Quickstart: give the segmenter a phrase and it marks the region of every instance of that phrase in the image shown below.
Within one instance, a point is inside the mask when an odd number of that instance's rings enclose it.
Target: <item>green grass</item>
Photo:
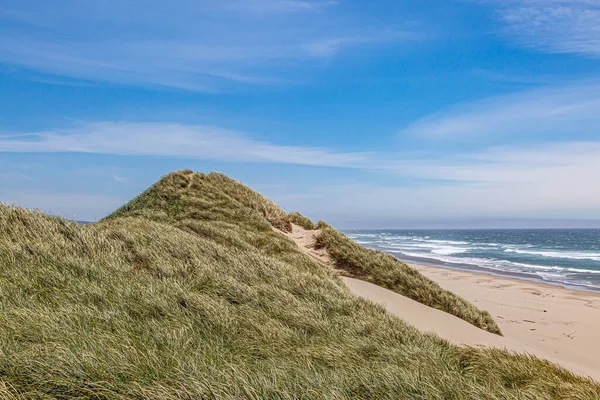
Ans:
[[[326,249],[333,259],[337,267],[347,275],[359,279],[381,286],[429,306],[456,316],[478,327],[493,333],[501,334],[500,329],[487,311],[481,311],[464,299],[442,288],[434,282],[391,255],[366,248],[353,241],[327,224],[321,221],[318,226],[322,231],[317,237],[317,246]]]
[[[302,227],[307,230],[313,230],[317,229],[317,225],[313,223],[310,219],[301,214],[297,212],[293,212],[288,215],[291,222]]]
[[[333,271],[299,251],[292,242],[272,229],[272,222],[285,228],[287,219],[274,204],[221,175],[201,175],[184,171],[169,175],[104,221],[85,226],[24,209],[0,205],[0,399],[468,399],[600,399],[600,388],[596,383],[576,376],[545,361],[500,351],[456,347],[434,336],[421,333],[385,311],[382,307],[353,296]]]

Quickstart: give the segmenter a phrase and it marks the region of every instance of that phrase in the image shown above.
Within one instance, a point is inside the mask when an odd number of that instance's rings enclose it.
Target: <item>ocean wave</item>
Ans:
[[[588,260],[600,261],[600,253],[580,252],[566,252],[546,250],[527,250],[516,248],[507,248],[503,251],[507,252],[526,255],[533,255],[545,257],[550,258],[565,259]]]
[[[569,273],[581,275],[589,274],[596,275],[600,275],[600,270],[568,267],[538,265],[523,263],[506,260],[477,258],[478,257],[452,257],[448,254],[445,258],[441,253],[441,257],[432,257],[430,253],[402,252],[400,253],[410,257],[434,259],[446,263],[461,265],[470,265],[482,267],[502,272],[508,272],[531,273],[539,275],[544,274],[553,274],[567,279]]]
[[[352,238],[355,237],[375,237],[379,240],[388,241],[399,242],[403,241],[412,242],[422,242],[436,244],[465,245],[471,244],[471,242],[463,241],[449,240],[431,239],[427,236],[423,237],[419,236],[412,236],[398,235],[383,233],[381,234],[349,234],[348,236]]]
[[[425,250],[433,254],[446,255],[457,254],[462,253],[466,253],[472,250],[471,248],[459,247],[455,246],[435,244],[415,243],[387,243],[383,244],[379,243],[373,243],[384,250],[398,251],[409,250]]]
[[[568,285],[577,285],[600,289],[600,251],[593,244],[585,243],[588,247],[554,248],[553,244],[543,244],[541,240],[528,234],[522,235],[517,234],[503,243],[500,237],[476,235],[453,237],[399,234],[388,232],[375,233],[366,232],[347,235],[368,247],[390,253],[404,259],[457,268],[479,267],[490,272],[513,275]],[[562,237],[557,235],[556,242],[561,243]]]
[[[471,244],[470,242],[462,241],[442,240],[435,240],[429,239],[424,241],[428,242],[426,243],[441,244],[460,245],[467,245]]]
[[[430,239],[427,237],[400,237],[396,236],[391,238],[395,239],[408,240],[413,241],[429,243],[436,244],[440,244],[461,245],[467,245],[471,243],[469,242],[464,241],[444,240],[434,239]]]
[[[600,270],[589,269],[575,268],[570,267],[550,266],[544,266],[528,264],[520,263],[514,263],[517,264],[522,265],[535,270],[552,271],[567,272],[571,272],[585,274],[600,274]]]
[[[379,234],[369,233],[350,233],[346,235],[350,238],[367,237],[380,237],[380,235]]]
[[[465,253],[469,251],[468,249],[464,249],[453,247],[446,247],[442,248],[439,248],[431,250],[432,254],[445,255],[449,255],[456,254]]]

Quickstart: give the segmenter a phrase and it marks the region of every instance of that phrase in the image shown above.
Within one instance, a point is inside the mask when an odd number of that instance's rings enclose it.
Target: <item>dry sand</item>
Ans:
[[[489,333],[447,313],[431,308],[396,293],[372,284],[351,278],[343,278],[350,290],[357,295],[383,305],[391,312],[420,330],[433,333],[455,344],[477,347],[488,346],[503,348],[521,353],[525,352],[557,363],[580,375],[589,376],[600,381],[600,294],[571,290],[556,286],[512,278],[499,277],[482,273],[459,271],[429,266],[410,265],[445,288],[465,298],[481,308],[490,312],[502,330],[504,337]],[[325,250],[314,250],[315,238],[319,231],[308,231],[294,224],[292,233],[286,235],[296,242],[301,250],[323,262],[331,264],[331,260]]]
[[[500,277],[483,273],[458,271],[435,267],[410,264],[416,269],[445,288],[465,298],[481,308],[490,312],[500,327],[505,337],[536,350],[535,354],[545,354],[545,358],[556,361],[580,374],[589,375],[600,381],[600,294],[590,292],[567,289],[563,287],[513,278]]]

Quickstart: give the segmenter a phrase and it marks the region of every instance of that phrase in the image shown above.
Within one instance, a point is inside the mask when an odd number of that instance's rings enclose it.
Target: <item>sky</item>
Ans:
[[[153,0],[0,0],[0,201],[85,221],[96,221],[122,205],[170,171],[189,168],[199,172],[220,171],[256,189],[290,211],[298,211],[315,220],[324,219],[339,228],[451,228],[600,227],[600,0],[368,0]]]

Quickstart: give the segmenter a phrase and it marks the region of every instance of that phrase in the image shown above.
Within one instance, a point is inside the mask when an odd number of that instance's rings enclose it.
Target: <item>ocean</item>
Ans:
[[[355,230],[343,231],[347,236],[367,247],[389,253],[405,261],[458,269],[475,270],[496,274],[512,276],[588,290],[600,291],[600,229],[496,229],[492,230]]]

